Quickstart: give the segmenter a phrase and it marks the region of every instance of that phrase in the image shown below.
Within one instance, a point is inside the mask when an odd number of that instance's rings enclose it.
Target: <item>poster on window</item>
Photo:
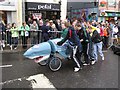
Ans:
[[[116,5],[116,0],[108,0],[108,6],[111,7],[115,7]]]
[[[6,1],[4,0],[0,0],[0,2]]]
[[[41,19],[42,17],[42,13],[33,13],[33,19]]]

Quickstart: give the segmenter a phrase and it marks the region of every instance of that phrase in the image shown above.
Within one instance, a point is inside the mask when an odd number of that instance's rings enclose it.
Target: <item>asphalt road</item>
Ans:
[[[35,63],[34,62],[34,61],[24,58],[22,54],[24,53],[22,52],[12,52],[6,53],[8,52],[2,53],[0,53],[2,56],[2,65],[11,65],[10,67],[0,67],[1,68],[2,68],[2,82],[0,82],[3,88],[2,90],[5,90],[5,88],[30,88],[26,90],[33,90],[32,86],[31,81],[29,81],[25,78],[29,78],[31,76],[42,74],[47,78],[54,87],[58,89],[61,88],[118,88],[118,66],[120,65],[118,62],[118,61],[120,57],[116,55],[115,55],[109,50],[103,54],[105,54],[105,61],[100,60],[94,65],[88,66],[84,66],[82,70],[78,72],[77,73],[73,72],[73,62],[71,61],[65,61],[62,66],[62,67],[59,71],[55,72],[53,72],[47,67],[49,66],[41,66]],[[21,80],[18,79],[20,78]],[[111,90],[113,89],[108,89]],[[41,81],[42,83],[42,80]]]

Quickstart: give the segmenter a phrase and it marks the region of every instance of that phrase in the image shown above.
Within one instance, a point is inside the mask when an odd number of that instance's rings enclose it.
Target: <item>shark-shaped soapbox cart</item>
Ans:
[[[43,42],[39,44],[35,45],[27,50],[24,54],[25,57],[33,60],[40,65],[48,65],[49,67],[52,71],[56,71],[60,69],[62,64],[62,60],[66,60],[70,59],[72,54],[72,50],[73,46],[71,46],[67,40],[62,46],[58,46],[57,43],[57,42],[61,41],[61,38],[57,38],[57,39],[48,40],[47,42]]]

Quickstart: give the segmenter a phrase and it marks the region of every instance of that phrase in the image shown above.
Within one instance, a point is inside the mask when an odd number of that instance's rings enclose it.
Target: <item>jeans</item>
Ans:
[[[17,47],[18,43],[18,37],[12,37],[12,44],[14,48]]]
[[[23,36],[21,37],[22,39],[22,45],[23,49],[26,49],[27,47],[27,43],[28,37]]]
[[[89,64],[90,62],[90,60],[88,56],[88,44],[86,43],[84,44],[82,44],[83,49],[82,52],[84,56],[84,60],[86,64]]]
[[[7,32],[7,44],[11,45],[12,43],[12,41],[11,32]]]
[[[95,60],[94,53],[93,49],[94,51],[93,43],[91,41],[88,45],[88,56],[91,61]]]
[[[37,36],[33,36],[31,39],[31,45],[35,45],[38,44],[38,37]]]
[[[98,42],[100,43],[95,43],[93,44],[94,50],[94,55],[96,62],[98,59],[98,52],[99,54],[103,59],[104,56],[102,50],[102,42]]]

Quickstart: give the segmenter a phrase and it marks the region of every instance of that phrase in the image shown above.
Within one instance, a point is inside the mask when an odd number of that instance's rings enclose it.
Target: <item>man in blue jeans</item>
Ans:
[[[103,61],[104,59],[104,55],[102,51],[102,37],[101,39],[100,35],[97,30],[94,30],[93,32],[92,27],[88,27],[90,28],[88,29],[91,34],[91,39],[93,43],[93,49],[94,47],[93,51],[94,59],[96,60],[92,61],[92,64],[96,64],[94,63],[98,61],[98,52],[99,54],[102,58]]]

